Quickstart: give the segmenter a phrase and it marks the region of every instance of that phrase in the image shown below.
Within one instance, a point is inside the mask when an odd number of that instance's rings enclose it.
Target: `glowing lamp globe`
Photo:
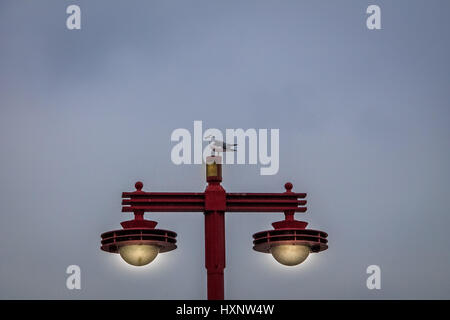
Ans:
[[[281,264],[288,266],[294,266],[300,264],[306,260],[309,255],[310,251],[309,246],[305,245],[296,245],[283,244],[279,245],[276,245],[270,248],[270,252],[276,261],[277,261]]]
[[[131,265],[136,266],[143,266],[148,264],[154,260],[160,251],[160,247],[155,245],[135,244],[130,245],[125,245],[118,248],[120,255],[124,261]]]

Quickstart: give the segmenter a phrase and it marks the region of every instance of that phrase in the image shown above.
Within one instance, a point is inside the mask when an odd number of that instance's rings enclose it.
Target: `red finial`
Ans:
[[[286,190],[286,192],[291,192],[292,188],[293,188],[293,184],[289,182],[286,182],[284,186]]]
[[[136,191],[141,191],[143,187],[143,183],[140,181],[139,181],[135,183],[135,188],[138,190]]]

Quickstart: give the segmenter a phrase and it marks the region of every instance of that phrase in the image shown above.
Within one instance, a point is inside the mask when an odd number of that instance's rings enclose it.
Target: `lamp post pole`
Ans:
[[[207,295],[210,300],[224,300],[224,272],[226,255],[225,250],[225,221],[226,199],[226,193],[220,184],[222,180],[221,171],[222,173],[221,163],[215,163],[222,160],[218,157],[208,157],[206,167],[206,179],[208,183],[205,192],[205,210],[204,214],[205,218],[205,266],[207,270]]]
[[[211,211],[209,212],[205,212],[205,264],[207,271],[207,296],[209,300],[224,300],[224,279],[225,257],[225,228],[224,211]]]

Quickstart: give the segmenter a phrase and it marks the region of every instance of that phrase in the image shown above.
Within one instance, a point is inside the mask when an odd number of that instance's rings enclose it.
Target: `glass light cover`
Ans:
[[[154,260],[158,254],[160,249],[158,246],[150,245],[127,245],[119,247],[119,253],[122,258],[129,264],[135,266],[143,266],[148,264]]]
[[[309,246],[305,245],[278,245],[271,248],[271,253],[275,260],[284,265],[289,266],[294,266],[299,264],[306,260],[310,252]]]

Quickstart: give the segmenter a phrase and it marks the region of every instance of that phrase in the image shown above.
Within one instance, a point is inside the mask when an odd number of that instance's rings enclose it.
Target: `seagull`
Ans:
[[[220,140],[216,140],[215,137],[216,136],[209,135],[205,137],[204,140],[210,139],[211,143],[210,142],[209,146],[212,150],[212,155],[214,155],[214,152],[226,152],[230,151],[233,152],[238,150],[232,147],[236,147],[238,145],[236,144],[229,144],[224,142]]]

